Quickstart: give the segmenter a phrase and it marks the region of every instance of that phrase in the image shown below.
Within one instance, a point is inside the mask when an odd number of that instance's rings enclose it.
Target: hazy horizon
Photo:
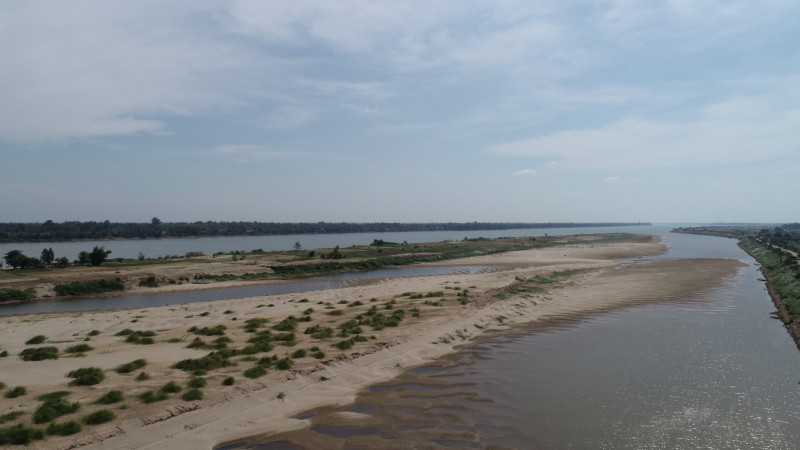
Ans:
[[[798,70],[800,4],[782,0],[759,2],[666,1],[662,2],[591,1],[381,2],[137,1],[0,1],[0,48],[5,63],[0,68],[0,186],[1,222],[87,221],[146,222],[155,215],[165,222],[226,221],[299,222],[517,222],[792,223],[800,220],[787,206],[786,195],[800,188],[800,74]]]

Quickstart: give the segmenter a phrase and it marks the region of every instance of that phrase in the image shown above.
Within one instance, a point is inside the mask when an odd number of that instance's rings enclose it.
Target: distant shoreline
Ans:
[[[526,223],[517,222],[497,223],[493,222],[405,223],[350,223],[346,222],[332,223],[325,222],[309,223],[239,222],[187,222],[131,223],[99,222],[66,222],[59,224],[50,221],[43,223],[0,223],[0,244],[27,243],[138,240],[263,236],[342,234],[384,232],[476,231],[481,230],[510,230],[525,229],[642,226],[651,226],[649,222],[572,223],[568,222]]]

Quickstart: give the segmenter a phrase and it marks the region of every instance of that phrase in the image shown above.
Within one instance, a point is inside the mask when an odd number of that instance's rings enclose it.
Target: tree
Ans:
[[[19,267],[23,267],[27,258],[20,250],[11,250],[4,255],[4,259],[7,265],[15,269]]]
[[[343,258],[343,256],[340,251],[339,248],[338,244],[329,255],[328,257],[331,259],[339,259]]]
[[[294,248],[296,251],[300,251],[302,248],[302,247],[299,241],[298,241],[294,244]]]
[[[76,260],[76,265],[79,265],[84,266],[88,264],[89,264],[90,259],[90,255],[89,253],[85,251],[81,251],[78,256],[78,260]]]
[[[42,250],[40,258],[40,262],[42,266],[47,267],[51,267],[55,259],[54,252],[52,248],[46,248]]]
[[[162,223],[160,219],[158,217],[154,217],[151,219],[151,223],[153,226],[157,226],[161,224]]]
[[[102,264],[106,260],[108,256],[111,252],[111,250],[105,250],[104,246],[95,246],[92,251],[89,255],[89,261],[92,266],[98,266]]]

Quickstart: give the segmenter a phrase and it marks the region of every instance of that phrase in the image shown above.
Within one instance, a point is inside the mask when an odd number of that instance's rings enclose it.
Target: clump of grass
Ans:
[[[18,386],[5,392],[4,397],[10,399],[19,397],[26,394],[28,392],[27,391],[26,387],[22,386]]]
[[[116,373],[123,374],[130,373],[143,367],[147,365],[147,361],[144,359],[139,359],[126,363],[122,364],[113,369]]]
[[[219,325],[212,327],[206,327],[200,328],[193,326],[186,331],[205,336],[223,336],[227,327],[224,325]]]
[[[199,389],[193,388],[184,393],[181,397],[183,401],[193,401],[202,400],[203,398],[203,393]]]
[[[95,349],[87,344],[78,344],[78,345],[67,347],[65,350],[66,353],[83,353]]]
[[[83,423],[90,425],[96,425],[108,422],[114,419],[117,415],[112,411],[107,409],[103,409],[94,412],[87,415],[82,418]]]
[[[195,377],[191,379],[190,379],[187,384],[188,387],[194,389],[199,389],[205,387],[207,384],[207,380],[201,377]]]
[[[20,411],[15,411],[0,415],[0,424],[2,424],[13,421],[24,415],[24,412]]]
[[[144,372],[140,372],[136,377],[135,380],[140,382],[141,381],[145,381],[150,379],[150,377],[148,373]]]
[[[166,393],[159,391],[148,390],[138,395],[139,400],[143,403],[147,404],[165,400],[169,397]]]
[[[79,409],[79,402],[69,403],[63,397],[62,392],[54,393],[55,394],[60,394],[47,399],[43,404],[38,407],[33,416],[33,422],[36,424],[40,424],[50,422],[61,416],[75,412]]]
[[[293,364],[293,361],[290,357],[286,357],[277,361],[275,365],[275,368],[279,370],[290,370]]]
[[[88,367],[75,370],[68,373],[67,377],[75,379],[69,383],[71,387],[75,385],[82,386],[95,385],[104,380],[104,373],[102,369],[95,367]]]
[[[27,345],[37,345],[42,343],[46,341],[47,337],[43,335],[36,335],[24,343]]]
[[[57,285],[53,288],[57,296],[62,296],[83,295],[95,293],[100,293],[113,291],[124,290],[125,286],[123,281],[118,278],[114,279],[107,279],[95,280],[84,282],[74,282]]]
[[[176,393],[181,391],[182,389],[183,388],[174,381],[170,381],[164,385],[160,388],[160,391],[166,393]]]
[[[303,358],[307,356],[307,350],[303,349],[299,349],[292,353],[291,357],[296,359],[301,358]]]
[[[27,445],[36,440],[44,439],[45,433],[43,430],[23,424],[18,424],[7,428],[0,429],[0,445]]]
[[[0,289],[0,302],[11,300],[22,300],[34,297],[35,295],[35,289],[29,288],[24,290],[12,289]]]
[[[229,376],[222,381],[222,385],[226,386],[230,386],[234,385],[235,381],[234,377],[230,376]]]
[[[196,377],[205,376],[207,373],[207,371],[203,369],[197,369],[192,372],[192,375]]]
[[[39,361],[49,359],[58,359],[58,349],[55,347],[37,347],[35,348],[30,348],[23,350],[20,354],[20,358],[25,361]]]
[[[116,390],[112,390],[103,395],[97,399],[94,403],[99,404],[111,404],[119,402],[124,399],[124,395],[122,391]]]
[[[78,433],[78,432],[82,431],[82,425],[74,420],[71,420],[66,422],[58,424],[54,422],[49,425],[46,429],[46,433],[49,435],[55,435],[66,436]]]
[[[258,378],[267,374],[267,369],[263,366],[258,364],[244,371],[244,376],[253,379]]]
[[[101,332],[98,330],[94,329],[88,333],[88,336],[96,336],[100,334]]]
[[[334,316],[341,316],[345,313],[342,310],[334,309],[326,313],[327,315]]]

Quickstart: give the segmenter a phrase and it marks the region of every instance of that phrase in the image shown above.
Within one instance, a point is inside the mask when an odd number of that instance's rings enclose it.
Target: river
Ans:
[[[461,448],[485,448],[493,445],[517,448],[597,448],[601,449],[724,448],[800,449],[800,353],[780,322],[769,317],[773,307],[753,260],[730,239],[663,233],[671,251],[655,258],[723,257],[740,259],[748,264],[734,281],[693,298],[659,299],[672,301],[638,306],[598,315],[539,323],[488,338],[439,363],[410,371],[391,383],[374,387],[360,396],[354,404],[333,410],[366,413],[379,422],[358,429],[324,424],[331,411],[313,411],[304,416],[315,421],[307,436],[317,439],[354,436],[371,438],[373,445],[413,446],[421,442]],[[226,448],[290,449],[297,447],[276,436],[271,442],[242,441]]]
[[[665,226],[656,227],[646,226],[627,226],[623,227],[551,228],[500,230],[410,232],[327,234],[303,235],[214,237],[204,238],[185,238],[134,240],[121,240],[33,243],[0,243],[0,256],[14,249],[20,250],[28,256],[39,257],[43,248],[53,248],[55,256],[59,258],[65,256],[71,261],[76,259],[81,251],[90,251],[95,246],[102,246],[111,251],[110,258],[137,258],[140,253],[149,258],[154,258],[174,255],[182,256],[189,252],[202,252],[209,256],[217,252],[248,251],[259,249],[266,251],[277,251],[292,250],[298,241],[304,249],[343,247],[358,245],[368,245],[375,239],[382,239],[388,242],[399,242],[420,243],[483,237],[487,238],[506,237],[605,233],[609,232],[652,233],[654,228],[665,228]]]

